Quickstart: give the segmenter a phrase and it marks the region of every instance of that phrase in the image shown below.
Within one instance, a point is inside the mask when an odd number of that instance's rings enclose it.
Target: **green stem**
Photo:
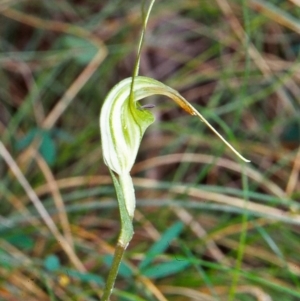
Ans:
[[[121,262],[124,253],[133,235],[132,217],[134,212],[135,204],[135,199],[133,183],[129,173],[119,175],[119,182],[112,170],[109,169],[112,177],[116,192],[119,205],[120,214],[121,218],[121,230],[116,247],[114,255],[113,261],[106,283],[101,301],[109,301],[111,295]],[[128,214],[130,210],[131,214]],[[128,212],[128,207],[130,208]]]
[[[113,261],[107,280],[104,290],[103,295],[101,299],[101,301],[108,301],[110,300],[110,296],[112,292],[116,278],[118,273],[119,267],[121,263],[123,255],[126,249],[126,246],[121,245],[118,241],[115,251]]]

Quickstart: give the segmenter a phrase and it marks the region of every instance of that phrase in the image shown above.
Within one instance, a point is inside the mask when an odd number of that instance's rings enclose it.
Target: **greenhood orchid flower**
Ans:
[[[219,134],[197,110],[175,90],[154,79],[141,76],[135,76],[137,77],[124,79],[113,88],[105,99],[101,112],[100,119],[100,129],[101,133],[103,157],[106,165],[120,177],[120,184],[123,189],[124,197],[128,214],[132,218],[134,213],[135,203],[134,191],[130,176],[130,172],[136,159],[137,154],[143,135],[150,124],[154,122],[154,116],[150,111],[140,105],[138,101],[146,97],[158,94],[168,96],[187,112],[192,115],[198,116],[235,154],[248,163],[249,161],[243,157]]]
[[[198,111],[175,90],[165,85],[160,82],[150,78],[141,76],[134,77],[133,91],[131,92],[132,77],[125,79],[116,85],[107,96],[102,107],[100,118],[100,127],[104,162],[108,167],[119,175],[125,173],[129,173],[132,168],[135,161],[140,143],[145,131],[155,120],[153,114],[148,110],[140,105],[137,101],[149,96],[159,94],[167,96],[174,100],[180,106],[191,115],[196,115],[213,130],[218,137],[237,155],[246,162],[250,162],[243,157],[214,129]]]

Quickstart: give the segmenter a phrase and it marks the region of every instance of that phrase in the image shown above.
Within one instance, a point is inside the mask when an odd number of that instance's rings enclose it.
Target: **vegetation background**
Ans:
[[[187,115],[170,101],[162,97],[154,97],[144,102],[155,104],[154,112],[157,122],[149,128],[143,140],[136,164],[132,172],[137,194],[137,209],[134,222],[135,234],[127,252],[117,280],[113,300],[190,300],[293,301],[300,300],[300,185],[299,181],[300,163],[300,58],[300,0],[174,0],[157,2],[150,17],[141,63],[141,74],[157,79],[178,90],[187,99],[252,162],[244,165],[197,119]],[[115,0],[55,0],[51,1],[1,0],[0,5],[0,165],[0,300],[52,301],[57,300],[98,300],[108,271],[119,230],[119,216],[116,198],[108,171],[102,161],[98,122],[100,109],[106,94],[116,83],[132,74],[141,26],[141,1]]]

